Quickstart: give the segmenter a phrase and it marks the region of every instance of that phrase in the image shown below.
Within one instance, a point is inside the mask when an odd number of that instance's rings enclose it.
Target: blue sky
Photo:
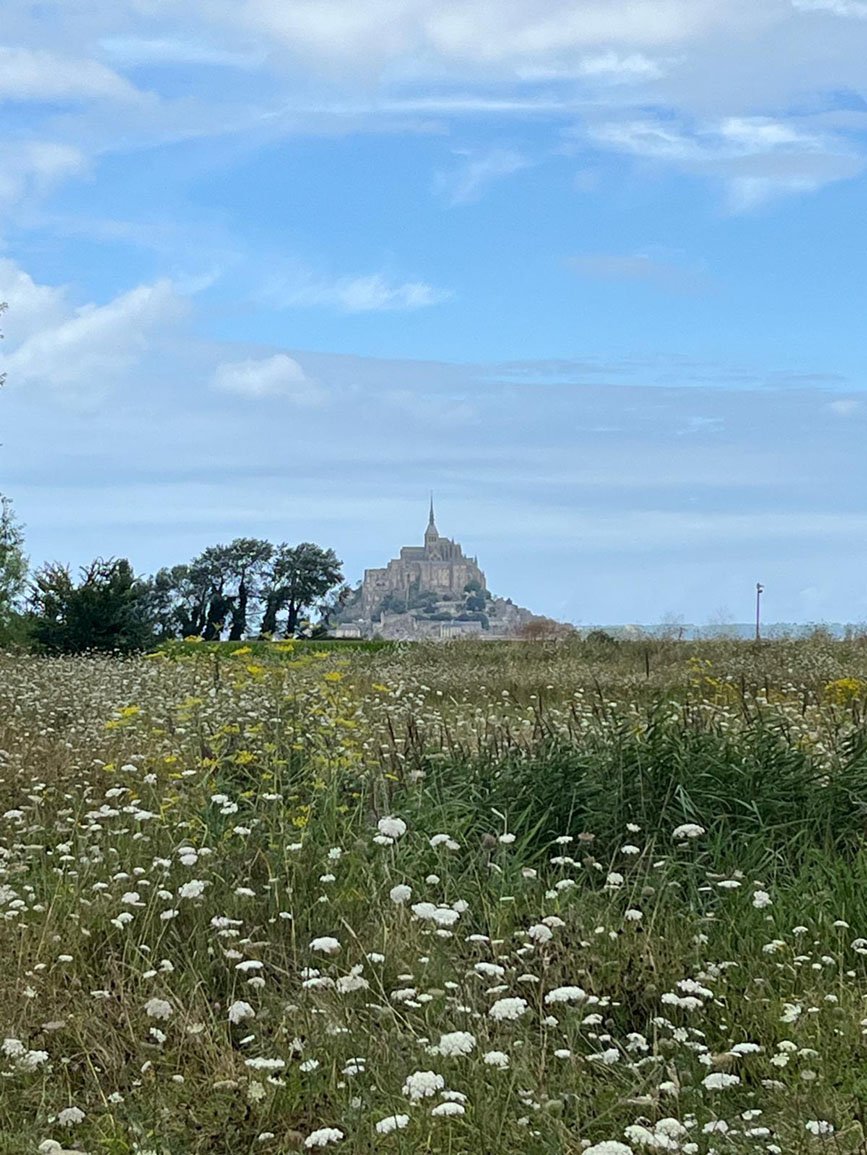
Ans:
[[[863,326],[867,240],[867,0],[338,0],[42,0],[5,0],[0,40],[0,300],[6,300],[0,404],[0,485],[25,523],[33,563],[126,554],[140,572],[186,559],[208,544],[243,534],[335,547],[351,580],[422,536],[429,490],[436,492],[439,528],[478,555],[492,588],[535,610],[579,623],[749,619],[756,579],[765,582],[768,619],[867,621],[867,414]]]

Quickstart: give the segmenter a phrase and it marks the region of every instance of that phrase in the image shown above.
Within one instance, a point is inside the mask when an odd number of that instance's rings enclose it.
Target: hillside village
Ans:
[[[332,635],[341,638],[381,638],[393,640],[446,639],[473,637],[482,640],[514,637],[536,617],[532,612],[516,605],[509,599],[494,596],[488,589],[486,579],[476,557],[467,557],[458,542],[438,534],[432,500],[422,545],[402,546],[398,557],[391,559],[385,567],[366,569],[362,583],[347,599],[339,614],[333,618]]]

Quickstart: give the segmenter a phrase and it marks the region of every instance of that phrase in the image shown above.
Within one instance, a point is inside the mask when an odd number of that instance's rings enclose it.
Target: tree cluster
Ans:
[[[29,575],[22,530],[7,499],[0,498],[0,641],[23,641],[44,652],[75,653],[90,650],[130,652],[173,639],[198,637],[209,641],[322,633],[327,627],[331,616],[339,611],[349,591],[343,583],[342,564],[333,551],[311,543],[275,545],[262,539],[242,538],[208,547],[188,563],[162,569],[150,577],[136,576],[127,559],[95,559],[74,577],[69,566],[50,562]]]
[[[321,620],[327,621],[345,596],[340,562],[333,550],[310,543],[273,545],[262,539],[238,538],[227,545],[210,546],[188,564],[162,569],[148,582],[148,593],[153,621],[162,639],[195,636],[208,640],[240,640],[254,631],[260,636],[296,636],[300,631],[305,611],[315,608]]]

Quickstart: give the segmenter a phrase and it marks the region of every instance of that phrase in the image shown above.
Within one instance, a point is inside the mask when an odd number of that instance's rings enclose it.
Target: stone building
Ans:
[[[459,543],[439,535],[435,522],[433,500],[431,500],[429,520],[424,536],[424,544],[420,546],[403,546],[398,557],[389,561],[385,567],[365,570],[361,594],[360,617],[369,618],[377,614],[384,603],[394,612],[409,610],[422,594],[431,594],[442,600],[462,600],[467,584],[476,583],[481,592],[486,589],[486,581],[475,557],[466,557]]]

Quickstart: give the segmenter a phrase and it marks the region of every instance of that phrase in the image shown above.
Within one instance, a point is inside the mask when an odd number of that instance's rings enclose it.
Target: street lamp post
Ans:
[[[761,640],[761,633],[760,602],[761,594],[765,591],[762,583],[756,582],[756,602],[755,635],[755,639],[758,644]]]

